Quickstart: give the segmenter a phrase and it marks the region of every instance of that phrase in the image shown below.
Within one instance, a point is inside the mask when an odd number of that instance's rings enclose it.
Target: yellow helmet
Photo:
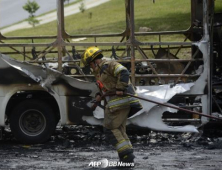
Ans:
[[[86,49],[84,53],[83,52],[81,59],[82,57],[82,61],[85,66],[88,66],[90,63],[91,62],[99,55],[102,53],[102,49],[101,51],[98,47],[90,47]]]

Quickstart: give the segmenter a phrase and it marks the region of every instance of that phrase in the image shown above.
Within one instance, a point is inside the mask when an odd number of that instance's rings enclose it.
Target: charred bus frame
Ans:
[[[65,53],[65,55],[71,56],[70,51],[65,47],[70,47],[75,48],[75,47],[98,46],[115,46],[117,51],[119,46],[124,47],[123,54],[127,53],[127,56],[131,58],[127,60],[118,60],[121,62],[131,62],[131,79],[134,85],[138,84],[137,79],[150,78],[157,78],[159,83],[165,78],[173,78],[176,85],[182,78],[190,78],[196,80],[201,76],[199,75],[186,73],[191,64],[198,61],[203,62],[206,76],[206,83],[204,92],[196,94],[194,93],[187,95],[196,96],[205,96],[206,101],[202,109],[203,113],[210,115],[212,112],[212,93],[213,89],[212,85],[213,59],[213,54],[221,57],[221,52],[213,50],[214,40],[214,21],[215,17],[214,8],[214,0],[191,0],[191,25],[188,30],[180,31],[145,32],[135,32],[134,17],[134,0],[125,0],[126,24],[126,28],[122,33],[114,34],[69,35],[65,30],[64,18],[64,4],[62,0],[57,0],[57,36],[43,36],[21,37],[6,37],[0,33],[0,48],[7,47],[13,50],[15,52],[5,52],[5,54],[21,54],[28,63],[45,63],[54,62],[58,63],[58,70],[61,71],[63,70],[62,66],[64,62],[73,63],[81,62],[79,60],[67,61],[61,60]],[[191,59],[168,58],[157,59],[149,58],[145,51],[146,50],[152,50],[156,46],[165,46],[169,54],[170,53],[170,49],[177,48],[177,54],[183,48],[191,48],[192,54]],[[152,63],[152,62],[157,63],[187,63],[186,64],[181,73],[158,73]],[[161,42],[161,36],[166,35],[171,35],[174,34],[182,34],[186,36],[183,42]],[[146,62],[152,71],[152,74],[136,74],[136,62]],[[143,36],[150,36],[155,35],[159,37],[159,42],[151,42],[139,41],[136,37]],[[94,38],[95,42],[67,42],[66,39],[78,38],[82,38],[80,37]],[[102,37],[120,37],[120,42],[97,42],[97,39]],[[39,59],[52,52],[58,54],[57,60],[49,60],[39,61]],[[30,48],[41,47],[45,49],[39,52],[35,58],[31,57],[30,58],[32,51],[26,49],[32,47]],[[5,43],[6,40],[31,40],[32,43]],[[40,39],[52,39],[53,43],[35,43],[34,41]],[[79,78],[88,77],[92,75],[78,74],[80,75],[71,75]],[[139,60],[135,56],[135,50],[142,56]],[[201,39],[197,39],[196,32],[202,35]],[[202,106],[189,105],[190,108],[200,107]],[[184,121],[194,121],[197,119],[184,119]],[[216,103],[220,111],[221,111],[219,103]],[[18,47],[23,49],[22,51],[18,50]],[[196,22],[200,20],[200,24]],[[186,42],[189,38],[190,42]]]

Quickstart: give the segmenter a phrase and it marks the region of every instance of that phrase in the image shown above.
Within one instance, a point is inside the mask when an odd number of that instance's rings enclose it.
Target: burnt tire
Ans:
[[[12,112],[10,116],[10,128],[16,139],[25,144],[32,144],[43,143],[47,141],[50,137],[54,131],[56,127],[56,118],[51,107],[47,104],[42,101],[32,99],[34,100],[27,100],[22,102],[15,107]]]

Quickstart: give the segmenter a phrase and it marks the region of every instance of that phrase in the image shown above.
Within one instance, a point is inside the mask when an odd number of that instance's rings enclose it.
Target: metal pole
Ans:
[[[131,1],[127,3],[131,6],[129,7],[130,11],[130,17],[129,15],[130,19],[130,38],[131,54],[131,80],[133,85],[135,85],[135,52],[134,45],[135,47],[135,42],[134,27],[135,27],[134,24],[134,0],[129,0]]]
[[[126,20],[126,26],[125,33],[126,41],[130,40],[129,39],[130,29],[130,1],[129,0],[125,0],[125,6]],[[130,48],[128,47],[131,47],[127,45],[126,47],[127,57],[130,56]]]
[[[63,40],[64,24],[64,5],[63,0],[57,0],[57,38],[56,43],[57,41],[58,55],[58,70],[61,71],[62,71],[62,53],[63,47],[62,49]]]
[[[211,61],[211,49],[212,47],[210,45],[209,28],[209,21],[208,14],[209,16],[208,9],[209,11],[208,4],[208,0],[203,0],[203,25],[204,37],[203,37],[206,42],[207,54],[206,53],[208,60],[207,59],[208,71],[208,80],[207,85],[208,91],[207,98],[208,114],[210,115],[212,111],[212,85],[211,66],[212,68]]]

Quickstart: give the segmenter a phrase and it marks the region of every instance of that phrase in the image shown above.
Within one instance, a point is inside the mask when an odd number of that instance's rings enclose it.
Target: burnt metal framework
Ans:
[[[159,83],[169,83],[168,79],[173,79],[174,83],[178,83],[182,80],[186,81],[194,81],[198,79],[200,75],[194,74],[188,71],[192,63],[198,62],[203,63],[203,60],[209,59],[205,64],[207,71],[207,92],[202,94],[196,94],[199,95],[207,95],[207,110],[206,108],[207,114],[211,114],[212,98],[211,74],[212,62],[210,62],[213,54],[212,43],[212,33],[211,22],[213,22],[213,16],[214,0],[191,0],[191,25],[188,30],[178,31],[146,32],[135,32],[134,17],[134,0],[125,0],[126,24],[126,29],[122,33],[114,34],[101,34],[79,35],[70,35],[65,31],[64,16],[64,7],[63,0],[57,0],[57,36],[44,36],[22,37],[6,37],[0,33],[0,48],[8,48],[14,52],[3,52],[6,54],[21,54],[28,63],[58,63],[58,70],[62,72],[63,68],[62,66],[64,62],[72,63],[80,69],[79,59],[74,59],[71,61],[64,61],[63,56],[67,55],[72,57],[67,47],[73,47],[100,46],[105,48],[114,46],[116,50],[123,50],[122,56],[127,55],[128,59],[121,59],[118,61],[124,63],[131,62],[131,79],[133,84],[138,85],[142,80],[153,79],[158,81],[152,83],[156,85]],[[176,65],[179,63],[186,63],[179,73],[171,72],[172,73],[162,72],[158,72],[155,65],[159,63],[166,63]],[[159,49],[159,47],[165,47],[166,55],[170,57],[170,49],[176,49],[177,51],[173,57],[159,58],[149,58],[146,50],[153,52],[154,49]],[[185,35],[184,41],[180,42],[162,42],[161,37],[166,35]],[[146,62],[152,73],[138,74],[136,71],[136,62]],[[189,48],[191,51],[191,59],[180,59],[175,56],[179,53],[182,48]],[[138,37],[145,36],[154,36],[158,36],[159,42],[138,41]],[[102,38],[104,37],[120,37],[120,42],[98,42],[96,38]],[[74,42],[76,43],[66,41],[73,38],[82,38],[80,37],[94,38],[95,42]],[[11,40],[31,40],[32,43],[7,43]],[[53,60],[46,57],[48,53],[57,53],[57,59]],[[52,40],[52,43],[35,43],[35,40],[44,39]],[[32,49],[39,47],[43,49],[37,52],[35,57],[32,56]],[[78,77],[89,77],[92,75],[86,75],[80,70],[80,74],[71,76]],[[205,48],[204,52],[207,52],[207,54],[200,54],[204,51],[199,46]],[[136,53],[140,55],[140,59],[136,58]],[[196,35],[197,29],[201,30]],[[83,52],[84,48],[78,51]],[[197,37],[200,32],[201,37]],[[119,47],[126,47],[124,48],[119,49]],[[201,22],[197,24],[197,20]],[[149,81],[148,85],[152,85]],[[17,49],[22,47],[22,50]],[[168,80],[165,82],[161,80]]]

